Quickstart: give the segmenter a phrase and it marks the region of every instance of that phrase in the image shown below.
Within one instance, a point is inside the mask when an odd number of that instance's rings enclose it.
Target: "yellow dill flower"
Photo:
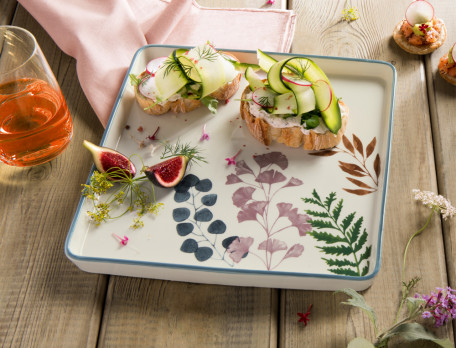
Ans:
[[[359,13],[357,8],[356,7],[352,7],[350,1],[348,0],[346,0],[344,7],[344,8],[342,11],[343,19],[349,22],[356,20],[359,18]]]

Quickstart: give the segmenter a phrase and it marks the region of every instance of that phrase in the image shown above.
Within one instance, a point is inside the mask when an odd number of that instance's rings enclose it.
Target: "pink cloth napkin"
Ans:
[[[220,48],[244,49],[253,50],[260,48],[266,51],[288,52],[294,35],[295,15],[290,11],[285,10],[239,9],[215,9],[201,7],[193,0],[46,0],[18,0],[23,6],[44,28],[64,52],[77,60],[77,74],[83,90],[103,126],[107,124],[116,97],[127,70],[136,51],[146,44],[158,44],[195,46],[210,41]]]

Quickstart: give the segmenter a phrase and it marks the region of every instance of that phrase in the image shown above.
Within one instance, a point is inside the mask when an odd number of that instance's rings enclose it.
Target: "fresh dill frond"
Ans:
[[[130,212],[136,212],[136,216],[133,221],[133,223],[130,227],[134,229],[142,227],[143,223],[141,219],[146,213],[156,214],[163,203],[156,202],[154,188],[153,184],[144,176],[133,178],[125,174],[124,170],[112,168],[109,172],[102,173],[98,171],[94,171],[89,183],[83,185],[82,195],[87,199],[93,202],[94,210],[87,212],[88,216],[98,225],[109,220],[118,218]],[[114,212],[117,212],[116,216]]]
[[[163,152],[160,158],[164,159],[177,156],[184,156],[188,158],[189,162],[193,161],[199,161],[207,163],[204,157],[200,155],[200,149],[196,146],[192,146],[189,144],[182,144],[178,141],[174,144],[165,143]]]
[[[135,87],[140,86],[138,85],[142,82],[141,79],[138,78],[135,74],[131,73],[129,75],[131,85]]]
[[[201,48],[202,47],[198,47],[196,48],[199,59],[202,60],[215,61],[219,52],[217,51],[214,52],[214,48],[210,46],[204,46]]]

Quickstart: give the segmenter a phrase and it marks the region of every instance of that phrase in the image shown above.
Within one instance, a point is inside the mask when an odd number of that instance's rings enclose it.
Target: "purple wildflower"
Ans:
[[[421,314],[423,318],[433,318],[435,327],[439,327],[443,325],[450,320],[456,318],[456,290],[449,287],[445,289],[441,288],[436,288],[436,292],[432,291],[430,295],[421,295],[421,299],[425,301],[424,307],[425,311]]]

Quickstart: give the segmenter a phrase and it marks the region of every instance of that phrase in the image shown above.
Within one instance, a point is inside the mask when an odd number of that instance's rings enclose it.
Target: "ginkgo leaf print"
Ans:
[[[248,163],[241,159],[237,161],[234,168],[235,172],[227,175],[226,185],[242,185],[234,191],[232,198],[233,205],[238,208],[237,223],[250,223],[253,228],[248,231],[262,235],[261,242],[255,242],[253,237],[232,239],[227,247],[230,258],[236,263],[240,262],[248,255],[252,255],[260,259],[268,271],[278,267],[284,260],[301,256],[305,247],[298,243],[291,246],[277,237],[286,232],[296,233],[296,229],[299,237],[303,237],[312,230],[308,215],[298,213],[298,208],[294,208],[291,203],[283,202],[276,202],[278,193],[285,189],[289,189],[303,185],[303,181],[294,177],[287,178],[285,171],[288,167],[288,160],[286,156],[278,151],[252,156],[253,160]],[[247,245],[249,251],[245,252]]]
[[[343,172],[350,175],[345,178],[358,188],[342,188],[347,192],[357,195],[364,195],[373,193],[378,190],[379,181],[379,177],[381,169],[381,164],[380,157],[378,153],[372,158],[377,144],[375,136],[365,148],[360,138],[353,134],[351,142],[344,134],[342,138],[342,143],[345,149],[339,145],[329,150],[311,153],[309,153],[310,155],[324,157],[332,156],[339,153],[344,153],[350,156],[353,162],[338,161],[339,167]]]

